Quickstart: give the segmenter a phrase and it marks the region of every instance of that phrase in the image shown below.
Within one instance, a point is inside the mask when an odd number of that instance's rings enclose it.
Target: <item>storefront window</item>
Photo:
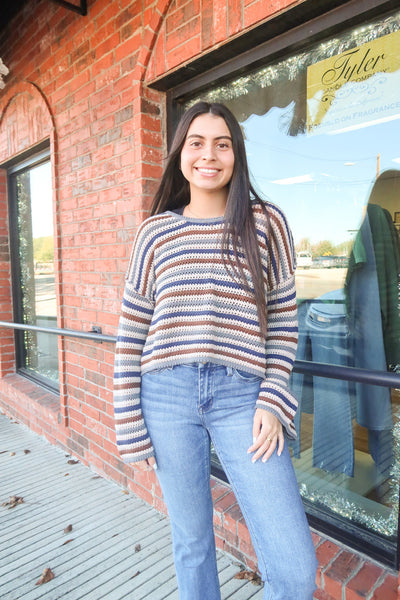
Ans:
[[[16,242],[13,255],[14,269],[14,293],[16,300],[16,320],[21,323],[42,327],[56,327],[57,314],[54,265],[54,244],[52,198],[51,163],[47,160],[21,170],[14,169],[10,176],[10,184],[14,237]],[[58,388],[58,357],[57,336],[43,332],[26,330],[17,333],[17,354],[19,358],[19,371],[33,377],[53,388]]]
[[[399,276],[400,268],[400,147],[400,17],[399,13],[350,31],[302,52],[215,87],[185,103],[187,107],[200,99],[223,102],[236,115],[243,129],[251,174],[257,190],[285,211],[293,232],[297,255],[297,284],[300,338],[297,359],[365,369],[398,372],[400,364]],[[386,542],[394,542],[397,536],[400,459],[400,392],[386,387],[306,375],[297,372],[292,375],[292,386],[300,401],[296,422],[300,438],[290,446],[302,496],[312,513],[341,520]]]

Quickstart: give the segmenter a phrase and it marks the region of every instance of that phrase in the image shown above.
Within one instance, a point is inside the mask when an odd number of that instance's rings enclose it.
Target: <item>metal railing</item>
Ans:
[[[394,388],[400,388],[400,375],[396,373],[392,372],[376,370],[370,370],[347,366],[343,366],[309,361],[296,360],[294,364],[294,372],[327,378],[339,379],[373,385]],[[23,330],[35,331],[68,337],[73,337],[101,342],[115,343],[117,339],[116,336],[105,335],[100,332],[93,331],[87,332],[69,329],[43,327],[32,325],[16,323],[4,321],[0,321],[0,327]]]
[[[58,328],[44,327],[32,325],[16,323],[4,321],[0,321],[0,327],[22,330],[34,331],[58,335],[66,337],[74,337],[93,340],[97,342],[106,342],[115,343],[117,338],[114,336],[105,335],[97,331],[86,332],[77,330]]]

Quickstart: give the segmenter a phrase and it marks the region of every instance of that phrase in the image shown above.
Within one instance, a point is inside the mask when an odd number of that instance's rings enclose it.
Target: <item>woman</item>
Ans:
[[[250,184],[243,137],[237,120],[224,105],[200,102],[189,109],[181,119],[153,207],[152,216],[139,227],[127,273],[116,353],[115,378],[115,409],[117,441],[122,459],[142,469],[156,469],[171,521],[175,564],[181,600],[220,600],[213,529],[213,509],[210,488],[210,445],[211,441],[239,503],[251,535],[265,587],[264,598],[278,600],[311,600],[315,586],[315,554],[285,438],[295,438],[293,419],[297,404],[287,385],[296,351],[297,331],[293,247],[292,238],[283,214],[276,206],[261,201]]]

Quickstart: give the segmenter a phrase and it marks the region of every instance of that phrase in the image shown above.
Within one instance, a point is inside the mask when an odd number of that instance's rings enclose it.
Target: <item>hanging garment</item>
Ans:
[[[354,242],[345,283],[345,290],[337,290],[299,306],[299,342],[297,359],[386,371],[389,365],[398,365],[400,361],[400,323],[398,303],[398,274],[400,270],[399,238],[388,211],[370,203],[365,218]],[[329,471],[340,472],[352,476],[354,472],[354,453],[352,419],[356,416],[358,423],[368,429],[369,450],[377,468],[377,477],[387,476],[393,462],[392,419],[390,390],[384,387],[311,377],[293,372],[291,382],[293,390],[299,399],[299,408],[295,420],[296,429],[300,432],[301,412],[314,413],[313,444],[313,466]],[[300,439],[290,443],[295,457],[300,458]]]
[[[314,412],[313,441],[313,466],[331,472],[339,472],[353,477],[354,471],[354,450],[352,420],[354,413],[351,386],[346,380],[335,380],[322,377],[311,377],[296,373],[292,373],[292,388],[299,398],[299,409],[295,418],[295,425],[300,431],[301,412]],[[349,365],[349,343],[343,290],[334,290],[309,303],[306,310],[299,311],[299,329],[300,333],[297,359],[345,366]],[[300,440],[289,443],[296,458],[300,458]]]
[[[353,366],[361,368],[386,371],[390,364],[398,364],[399,359],[400,325],[398,310],[398,270],[400,264],[398,238],[389,213],[377,205],[369,204],[365,218],[357,236],[350,259],[348,272],[345,283],[346,299],[351,330]],[[390,389],[385,387],[356,383],[357,413],[357,422],[368,430],[369,449],[377,469],[377,475],[383,477],[388,475],[393,459],[393,443],[391,431],[393,426]]]

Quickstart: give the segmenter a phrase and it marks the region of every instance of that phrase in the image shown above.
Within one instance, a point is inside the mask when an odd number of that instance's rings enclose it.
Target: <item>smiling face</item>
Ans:
[[[228,185],[231,179],[235,162],[230,131],[224,119],[211,113],[205,113],[195,118],[190,125],[181,153],[181,170],[190,185],[191,201],[196,196],[207,194],[215,194],[226,200],[228,192]]]

